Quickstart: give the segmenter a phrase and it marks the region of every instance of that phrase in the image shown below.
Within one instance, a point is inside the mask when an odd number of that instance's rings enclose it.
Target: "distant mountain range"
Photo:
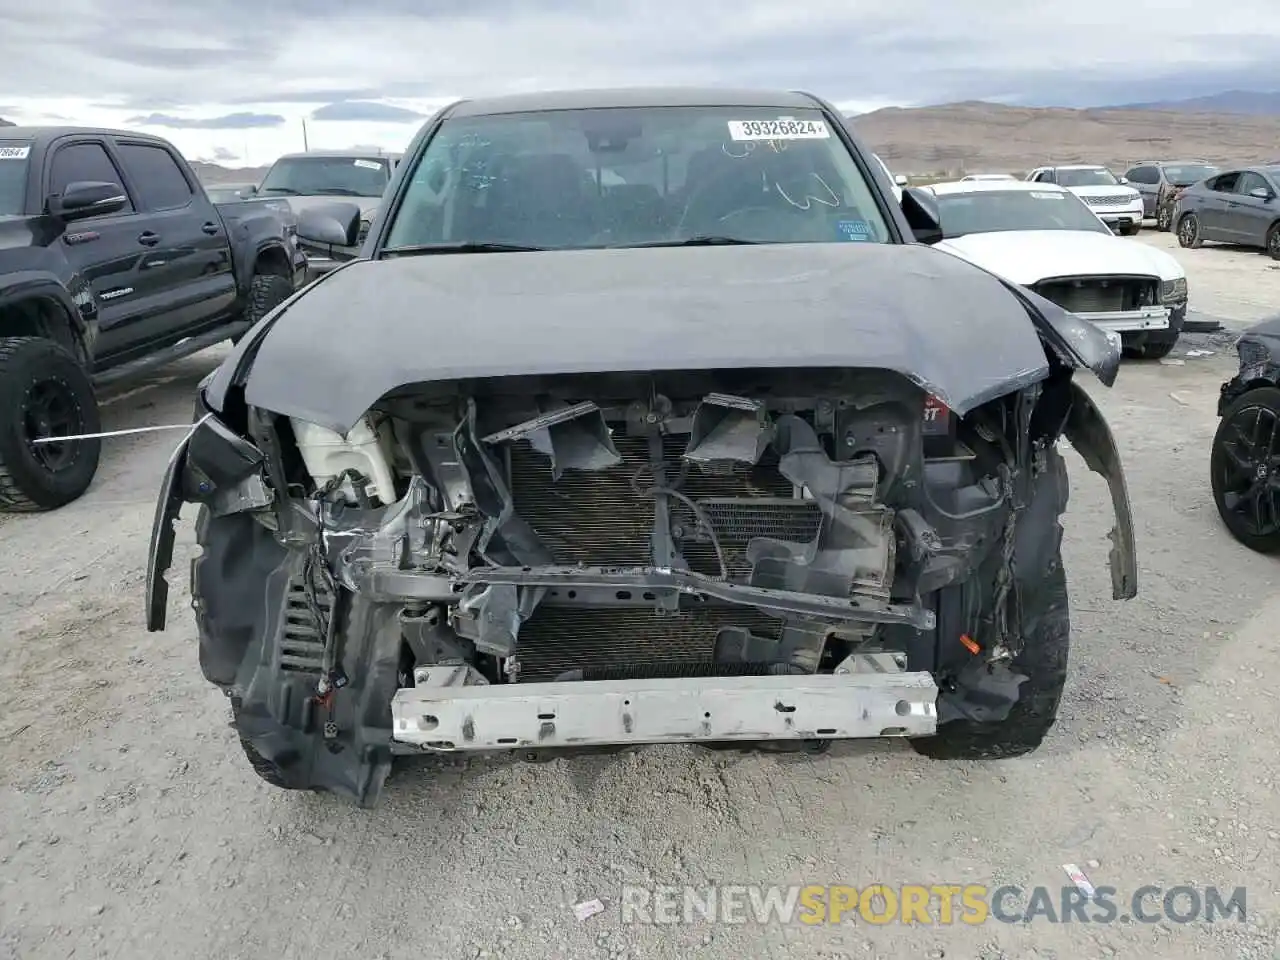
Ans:
[[[1099,163],[1122,169],[1136,160],[1152,157],[1197,157],[1219,163],[1250,162],[1275,156],[1280,146],[1280,91],[1229,90],[1203,97],[1124,104],[1086,109],[1013,106],[977,101],[912,108],[888,108],[853,117],[860,132],[896,172],[926,175],[984,170],[1021,171],[1045,163]],[[236,168],[197,160],[192,164],[203,182],[258,182],[266,168]],[[16,125],[0,118],[0,126]]]
[[[1280,145],[1280,109],[1273,114],[1207,113],[1192,109],[1115,107],[1084,109],[1013,106],[975,101],[914,108],[884,108],[852,119],[858,131],[894,172],[925,177],[951,176],[968,172],[1024,172],[1042,164],[1102,164],[1122,173],[1138,160],[1162,158],[1199,158],[1218,164],[1258,162],[1275,156]]]
[[[1116,105],[1109,109],[1166,111],[1184,113],[1225,114],[1263,116],[1280,116],[1280,91],[1258,91],[1230,90],[1207,96],[1186,99],[1124,104]]]

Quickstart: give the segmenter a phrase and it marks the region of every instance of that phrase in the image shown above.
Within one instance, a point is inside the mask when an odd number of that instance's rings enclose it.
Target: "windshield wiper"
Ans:
[[[653,241],[621,245],[624,248],[681,247],[731,245],[757,245],[763,241],[758,241],[729,236],[717,235],[696,235],[684,239]]]
[[[265,187],[258,192],[263,193],[274,193],[290,195],[302,195],[299,191],[290,188],[278,187]]]
[[[315,191],[315,195],[365,196],[367,196],[358,191],[347,188],[335,187],[328,188],[320,189]]]
[[[546,250],[542,247],[495,242],[471,242],[408,245],[384,249],[382,255],[416,255],[462,253],[517,252],[532,252]]]

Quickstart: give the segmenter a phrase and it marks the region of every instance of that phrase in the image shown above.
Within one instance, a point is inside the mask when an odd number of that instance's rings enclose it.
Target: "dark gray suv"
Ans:
[[[1151,160],[1137,163],[1126,172],[1125,176],[1131,186],[1138,190],[1143,199],[1145,217],[1155,217],[1159,231],[1168,231],[1171,227],[1171,215],[1174,204],[1181,190],[1217,173],[1219,168],[1203,160]]]

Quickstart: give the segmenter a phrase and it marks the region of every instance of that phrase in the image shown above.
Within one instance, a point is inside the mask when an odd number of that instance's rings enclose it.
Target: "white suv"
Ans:
[[[1123,178],[1116,176],[1103,165],[1072,165],[1036,168],[1025,177],[1027,181],[1054,183],[1066,188],[1079,197],[1093,213],[1116,232],[1129,236],[1135,235],[1140,231],[1144,215],[1144,206],[1141,194]]]

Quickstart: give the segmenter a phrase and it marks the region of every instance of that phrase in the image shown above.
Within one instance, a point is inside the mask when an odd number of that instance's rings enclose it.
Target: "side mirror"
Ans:
[[[256,196],[259,191],[258,185],[250,185],[243,188],[241,192],[243,196],[248,197]]]
[[[66,222],[118,212],[126,206],[128,199],[126,191],[119,184],[93,181],[79,181],[68,184],[61,195],[55,194],[46,200],[46,213]]]
[[[943,240],[943,233],[940,222],[940,217],[936,201],[932,194],[922,188],[908,187],[903,190],[901,206],[916,241],[925,244],[934,244]]]
[[[361,214],[359,207],[354,204],[338,202],[301,209],[297,215],[297,235],[301,241],[327,246],[354,246],[358,239]]]
[[[1126,177],[1122,176],[1117,179],[1120,184],[1127,184],[1131,181]]]
[[[900,174],[894,176],[894,182],[897,186],[906,188],[909,184],[909,180],[907,176]]]
[[[1260,188],[1255,188],[1249,192],[1249,196],[1264,201],[1270,201],[1275,197],[1266,187],[1258,187]]]

